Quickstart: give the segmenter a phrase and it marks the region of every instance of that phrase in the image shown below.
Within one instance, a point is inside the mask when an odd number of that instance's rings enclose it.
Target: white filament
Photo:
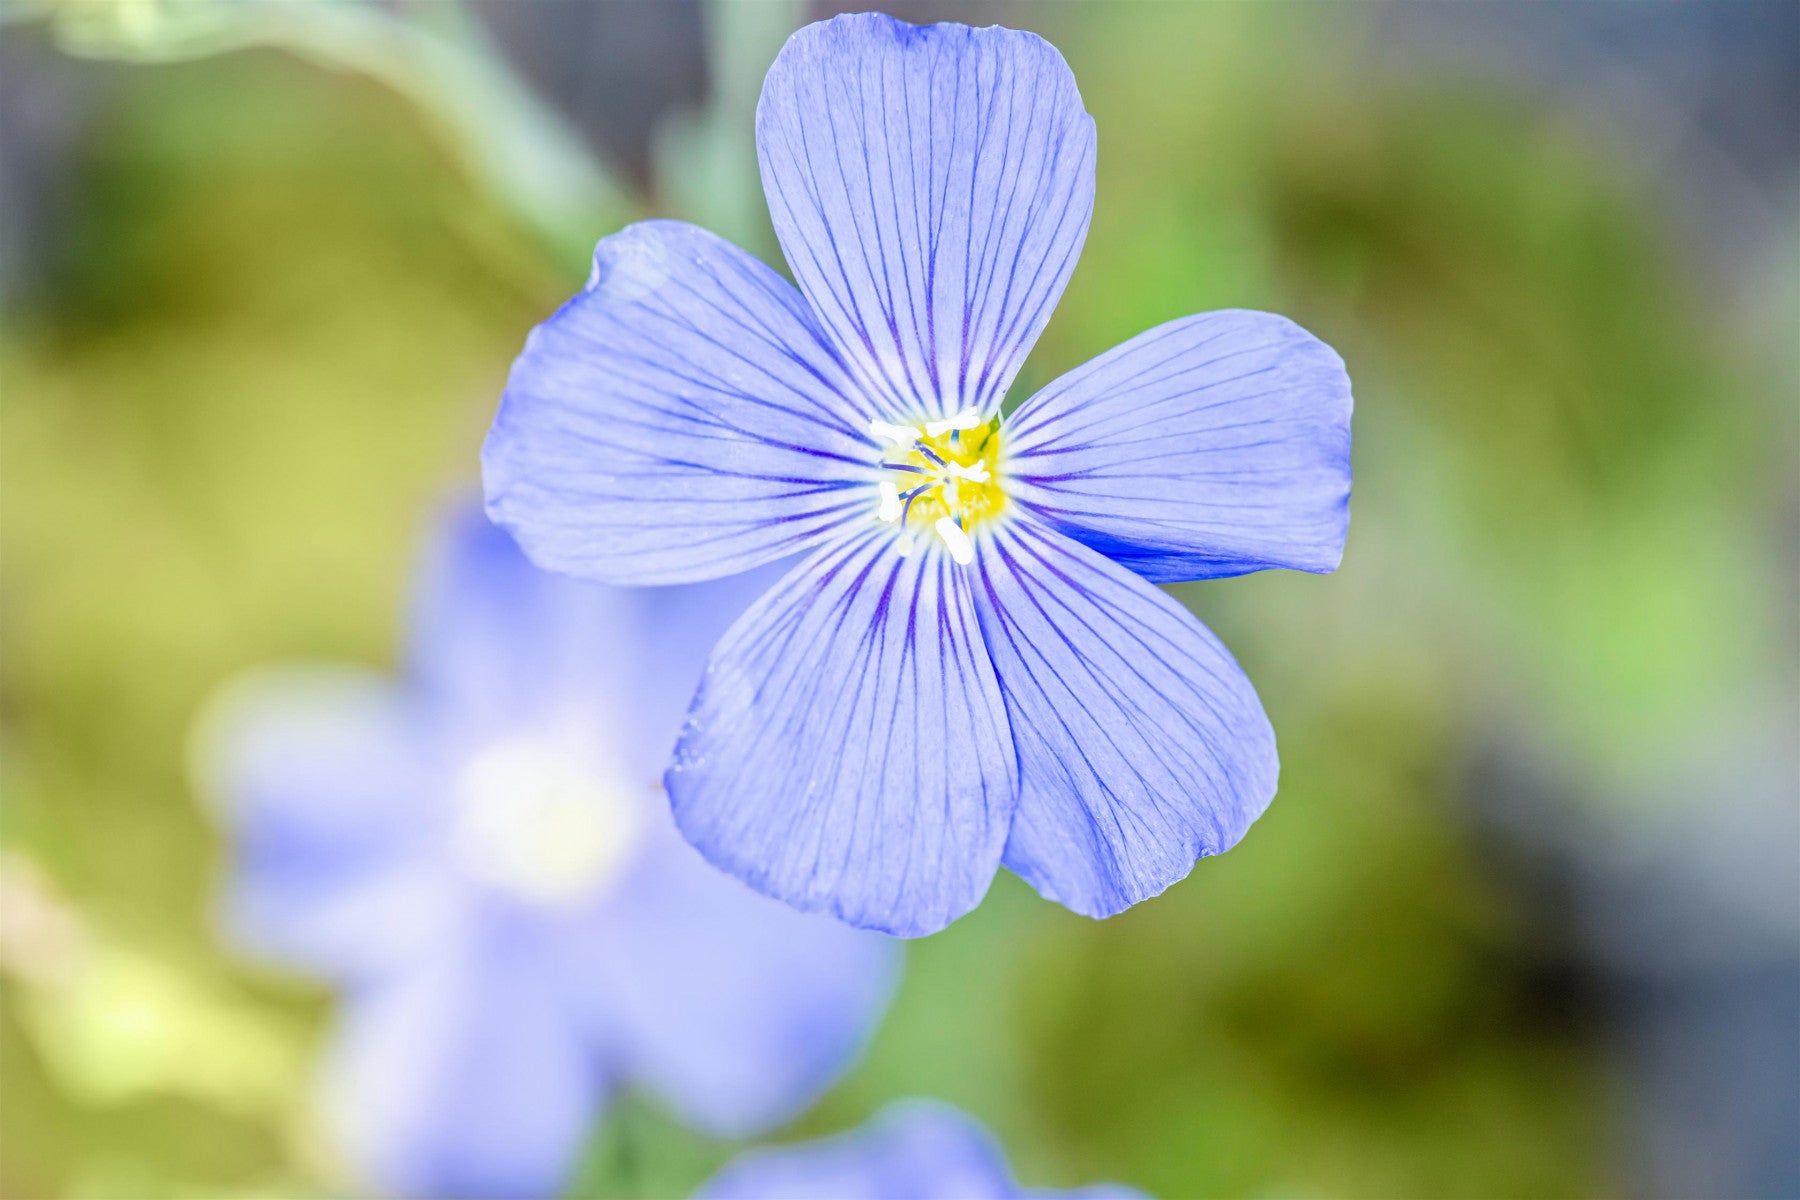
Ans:
[[[951,518],[946,516],[938,519],[933,527],[945,544],[951,556],[958,564],[967,565],[973,561],[974,549],[968,534]]]
[[[910,447],[920,439],[921,435],[917,428],[910,426],[893,424],[878,420],[873,420],[868,424],[869,433],[899,446]]]
[[[952,430],[966,430],[976,428],[981,422],[979,409],[972,407],[948,419],[927,422],[925,426],[926,436],[934,438]]]
[[[985,461],[980,461],[970,464],[964,464],[953,461],[947,461],[944,468],[953,476],[974,482],[988,482],[990,478],[989,470]]]

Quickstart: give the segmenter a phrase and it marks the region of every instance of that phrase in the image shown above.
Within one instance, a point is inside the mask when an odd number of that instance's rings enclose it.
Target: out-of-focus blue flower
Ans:
[[[805,1145],[755,1150],[738,1157],[698,1192],[697,1200],[1056,1200],[1145,1200],[1142,1193],[1116,1184],[1103,1184],[1062,1192],[1021,1188],[1014,1179],[1001,1149],[980,1125],[951,1106],[932,1101],[912,1100],[891,1105],[860,1130]]]
[[[557,578],[533,569],[503,533],[471,511],[447,522],[423,575],[406,678],[400,682],[346,668],[279,672],[248,680],[224,696],[209,726],[207,768],[227,814],[235,849],[226,920],[250,949],[343,984],[343,1004],[323,1087],[325,1121],[351,1158],[385,1189],[417,1196],[501,1198],[550,1195],[563,1183],[606,1095],[621,1085],[641,1086],[699,1129],[733,1137],[762,1132],[798,1112],[852,1062],[890,998],[897,962],[892,941],[768,901],[708,865],[676,834],[656,783],[709,647],[759,582],[626,591]]]
[[[1056,380],[1003,420],[1001,402],[1073,270],[1092,210],[1095,131],[1064,60],[1038,36],[1000,28],[914,27],[877,13],[809,25],[790,40],[767,75],[757,117],[758,148],[772,219],[800,291],[748,254],[689,224],[647,221],[600,242],[588,287],[533,333],[515,367],[483,455],[489,510],[542,566],[611,582],[649,584],[713,578],[807,548],[815,551],[731,629],[715,652],[666,781],[681,832],[710,859],[771,896],[901,935],[932,933],[976,905],[1002,861],[1049,897],[1085,914],[1107,916],[1160,891],[1239,839],[1272,798],[1278,773],[1273,734],[1254,690],[1226,649],[1178,603],[1146,582],[1222,577],[1276,566],[1328,572],[1339,563],[1348,516],[1350,386],[1338,355],[1285,318],[1239,310],[1182,318],[1149,331]]]

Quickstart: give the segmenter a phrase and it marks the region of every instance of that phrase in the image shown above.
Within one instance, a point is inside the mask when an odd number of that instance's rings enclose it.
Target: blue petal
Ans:
[[[351,1161],[383,1190],[423,1200],[530,1200],[557,1195],[567,1182],[608,1083],[574,1025],[554,976],[532,957],[533,940],[492,936],[393,981],[352,995],[346,1003],[320,1088],[324,1126]]]
[[[1258,312],[1225,311],[1184,318],[1150,330],[1063,376],[1026,402],[1007,422],[1009,494],[1066,533],[1158,582],[1217,577],[1276,567],[1332,571],[1340,562],[1349,514],[1351,386],[1341,360],[1330,348],[1287,319]]]
[[[833,544],[796,569],[736,624],[716,649],[666,780],[677,823],[688,840],[715,864],[764,892],[807,911],[830,911],[851,923],[907,937],[935,932],[979,903],[996,868],[1016,794],[1016,767],[1000,694],[971,609],[971,575],[931,544],[904,558],[895,551],[891,526]]]
[[[855,1061],[879,1022],[897,980],[900,947],[893,940],[822,916],[803,913],[760,895],[709,865],[677,835],[665,812],[647,847],[598,918],[571,922],[565,931],[568,961],[577,971],[575,982],[603,1038],[620,1049],[622,1071],[661,1099],[688,1124],[717,1136],[746,1137],[779,1126],[805,1109]]]
[[[1062,293],[1085,238],[1094,192],[1094,129],[1068,68],[1056,49],[1034,34],[996,27],[977,30],[954,24],[915,27],[875,12],[813,24],[794,34],[768,72],[757,114],[758,150],[772,221],[794,276],[864,389],[895,419],[953,415],[972,405],[994,412]]]
[[[873,508],[875,446],[865,430],[871,413],[823,341],[801,296],[767,266],[713,235],[677,221],[649,221],[629,227],[599,243],[588,287],[532,333],[515,365],[482,456],[488,509],[540,566],[616,584],[676,583],[723,576],[794,552],[819,541],[849,513]]]
[[[1118,1185],[1102,1184],[1067,1192],[1018,1188],[999,1145],[978,1123],[949,1105],[927,1100],[909,1100],[890,1105],[860,1130],[802,1145],[755,1150],[739,1156],[697,1193],[696,1200],[956,1200],[1143,1200],[1142,1193]]]
[[[631,591],[584,583],[534,568],[505,531],[489,523],[477,505],[454,505],[441,516],[430,538],[415,585],[409,633],[408,673],[451,746],[465,753],[480,739],[501,737],[510,729],[538,725],[559,707],[589,710],[596,725],[611,723],[627,689],[625,656],[630,641],[622,629],[632,612]]]
[[[659,588],[621,588],[575,580],[533,567],[509,536],[471,506],[453,506],[440,521],[418,580],[411,632],[410,673],[449,747],[460,752],[512,732],[537,733],[549,726],[584,728],[622,768],[622,777],[650,784],[660,778],[713,644],[758,595],[779,577],[779,563],[706,583]]]
[[[420,831],[433,823],[435,770],[426,735],[389,682],[353,667],[268,669],[235,682],[212,703],[197,730],[196,757],[203,791],[217,804],[234,852],[225,890],[225,923],[234,941],[249,952],[277,963],[338,976],[366,974],[399,962],[430,940],[448,917],[449,889],[426,856]]]
[[[697,1193],[696,1200],[916,1200],[927,1197],[949,1200],[1012,1200],[1020,1195],[1000,1148],[979,1124],[949,1105],[914,1099],[890,1105],[860,1130],[807,1144],[751,1151],[738,1157]]]
[[[1090,917],[1108,916],[1159,892],[1188,873],[1197,857],[1223,852],[1237,842],[1275,793],[1277,762],[1272,730],[1250,683],[1222,645],[1176,601],[1105,558],[1056,532],[1020,520],[998,530],[977,562],[983,591],[977,611],[1004,694],[1019,758],[1020,796],[1004,861],[1042,894]]]
[[[794,567],[793,560],[784,560],[721,579],[670,587],[630,589],[627,593],[632,615],[615,631],[616,650],[627,662],[623,717],[620,725],[628,740],[621,753],[631,778],[659,787],[713,649],[739,618]],[[658,808],[666,806],[659,795]]]

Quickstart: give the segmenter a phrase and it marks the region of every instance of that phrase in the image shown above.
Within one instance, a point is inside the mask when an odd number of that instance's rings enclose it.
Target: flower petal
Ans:
[[[767,74],[757,114],[758,150],[772,221],[794,276],[861,384],[896,420],[951,416],[973,405],[993,413],[1051,313],[1077,260],[1093,207],[1095,131],[1066,64],[1053,46],[1030,32],[949,24],[915,27],[878,13],[862,13],[809,25],[791,38]]]
[[[1250,683],[1222,645],[1176,601],[1093,551],[1051,530],[1020,520],[996,531],[979,563],[982,593],[976,610],[1004,693],[1019,758],[1021,793],[1003,861],[1047,897],[1088,916],[1108,916],[1159,892],[1188,873],[1197,857],[1223,852],[1237,842],[1274,795],[1277,769],[1273,732]]]
[[[625,695],[626,624],[636,591],[586,583],[533,567],[506,531],[490,523],[477,506],[457,506],[444,513],[430,538],[415,585],[409,632],[408,673],[451,746],[464,754],[478,739],[502,737],[511,729],[541,724],[554,709],[579,708],[597,727],[614,723],[617,698]]]
[[[641,857],[621,880],[602,913],[567,924],[568,960],[602,1037],[621,1048],[623,1072],[657,1095],[688,1124],[717,1136],[740,1137],[764,1133],[802,1112],[853,1063],[873,1032],[892,994],[899,967],[898,944],[883,935],[855,929],[823,915],[805,914],[757,893],[706,863],[676,832],[665,811]]]
[[[697,227],[667,220],[636,224],[599,242],[588,287],[533,332],[515,365],[482,456],[489,514],[543,567],[616,584],[677,583],[722,576],[795,552],[821,539],[849,513],[876,503],[871,474],[878,449],[865,430],[869,415],[793,287],[755,258]]]
[[[716,648],[666,781],[681,832],[711,861],[761,891],[808,911],[829,911],[854,924],[905,936],[933,933],[978,904],[996,869],[1016,791],[1016,766],[999,691],[971,607],[971,575],[932,542],[902,557],[890,526],[828,546],[792,572],[739,621]]]
[[[1157,582],[1227,576],[1276,566],[1323,573],[1337,568],[1349,518],[1351,389],[1341,360],[1330,348],[1284,317],[1248,311],[1224,311],[1183,318],[1150,330],[1056,380],[1020,407],[1007,423],[1008,493],[1068,534]]]
[[[552,974],[530,959],[533,940],[490,937],[483,953],[474,944],[347,1000],[321,1085],[322,1123],[351,1160],[384,1191],[433,1200],[530,1200],[557,1195],[566,1183],[605,1091],[605,1074],[581,1039]]]
[[[582,581],[534,568],[505,531],[489,523],[476,506],[454,506],[444,515],[429,548],[416,590],[410,645],[411,675],[451,748],[462,755],[483,739],[556,731],[604,744],[595,748],[626,780],[651,785],[660,780],[711,649],[721,635],[783,571],[778,563],[721,579],[672,587],[622,588]]]
[[[295,667],[263,669],[229,684],[211,703],[196,728],[195,757],[200,790],[218,807],[234,849],[224,900],[224,919],[233,941],[251,953],[285,965],[340,976],[361,974],[398,963],[434,938],[450,901],[444,882],[422,855],[419,829],[433,821],[432,781],[436,779],[425,735],[398,693],[385,679],[355,667]]]
[[[806,1144],[754,1150],[741,1155],[700,1189],[695,1200],[885,1200],[902,1197],[931,1197],[946,1200],[1014,1200],[1019,1194],[1004,1156],[991,1135],[968,1116],[947,1105],[933,1101],[909,1100],[890,1105],[859,1130]]]

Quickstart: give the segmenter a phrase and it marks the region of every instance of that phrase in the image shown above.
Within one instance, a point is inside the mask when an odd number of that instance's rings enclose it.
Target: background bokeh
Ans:
[[[1100,130],[1098,201],[1082,264],[1014,396],[1159,321],[1211,307],[1262,307],[1291,315],[1342,352],[1357,387],[1354,517],[1343,569],[1327,577],[1278,572],[1175,589],[1221,635],[1258,684],[1284,750],[1281,796],[1243,844],[1158,898],[1103,924],[1071,915],[1005,875],[976,913],[910,948],[907,979],[864,1064],[784,1137],[845,1128],[899,1095],[941,1096],[987,1122],[1032,1185],[1118,1179],[1164,1197],[1800,1196],[1800,666],[1795,549],[1800,533],[1800,7],[1743,0],[1715,5],[1071,4],[890,9],[1039,29],[1068,57]],[[786,33],[819,10],[779,3],[219,3],[214,0],[15,1],[0,9],[0,637],[0,1195],[24,1200],[357,1195],[306,1116],[309,1065],[331,1003],[324,990],[235,962],[215,937],[222,845],[185,761],[195,712],[234,672],[279,659],[393,662],[416,540],[445,495],[476,480],[478,445],[524,333],[582,283],[593,240],[646,212],[698,219],[779,263],[763,214],[748,123],[761,75]],[[734,1152],[629,1099],[595,1133],[572,1197],[678,1196]]]

